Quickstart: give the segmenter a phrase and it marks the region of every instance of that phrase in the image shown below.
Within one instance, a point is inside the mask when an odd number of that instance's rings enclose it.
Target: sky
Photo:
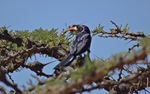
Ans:
[[[0,0],[1,1],[0,6],[0,27],[4,26],[4,25],[8,27],[8,30],[27,30],[34,31],[32,30],[42,27],[40,28],[47,29],[58,28],[58,32],[61,32],[66,26],[74,24],[84,24],[86,25],[92,30],[100,24],[104,26],[104,30],[109,31],[110,28],[114,28],[114,24],[113,26],[110,22],[110,20],[114,21],[115,23],[119,25],[121,24],[125,25],[128,23],[130,27],[130,31],[135,32],[141,31],[147,34],[150,32],[150,27],[149,29],[150,21],[150,0],[95,0],[42,0]],[[105,39],[97,37],[92,38],[91,51],[91,56],[92,58],[96,58],[97,56],[101,58],[107,58],[116,53],[122,51],[127,51],[128,48],[132,46],[133,42],[126,44],[128,41],[121,40],[119,39]],[[27,82],[30,76],[31,72],[30,70],[24,71],[27,69],[23,69],[21,74],[17,73],[12,74],[13,79],[21,85]],[[39,56],[36,57],[43,62],[47,62],[51,61],[51,58],[46,58]],[[45,67],[44,71],[49,73],[52,69],[50,65]],[[86,94],[95,94],[99,92],[100,91],[98,90]],[[100,94],[105,94],[104,90],[99,90],[103,93]],[[35,61],[34,57],[31,61]],[[24,79],[24,81],[21,80]]]

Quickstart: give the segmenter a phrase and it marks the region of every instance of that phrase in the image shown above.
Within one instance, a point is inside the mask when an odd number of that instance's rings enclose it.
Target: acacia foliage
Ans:
[[[124,94],[129,93],[139,93],[139,91],[143,90],[149,94],[150,91],[146,90],[147,87],[150,87],[150,63],[148,58],[150,51],[150,36],[146,35],[142,32],[133,32],[129,31],[129,27],[128,24],[124,26],[119,26],[112,21],[111,22],[115,27],[110,29],[110,31],[104,31],[104,27],[99,24],[92,32],[92,37],[98,36],[101,38],[118,38],[128,42],[136,41],[136,44],[129,48],[127,48],[128,52],[123,52],[117,53],[106,60],[97,58],[98,59],[90,59],[89,54],[84,54],[84,56],[81,56],[76,59],[71,66],[72,69],[63,68],[65,69],[59,73],[47,74],[42,71],[44,66],[50,63],[44,64],[41,62],[37,61],[30,63],[27,62],[27,59],[38,53],[42,55],[44,54],[48,56],[48,57],[52,57],[60,61],[61,61],[66,57],[69,52],[69,40],[72,36],[72,34],[66,35],[64,30],[61,34],[57,33],[57,29],[45,30],[41,28],[35,30],[31,32],[27,30],[21,31],[8,31],[6,27],[2,27],[0,30],[0,82],[2,82],[13,89],[10,92],[29,94],[27,93],[44,94],[48,93],[53,94],[73,94],[77,93],[88,92],[97,89],[104,89],[112,94],[119,94],[123,92]],[[26,88],[24,87],[22,91],[18,85],[13,80],[9,74],[14,72],[20,68],[27,68],[36,73],[36,76],[32,76],[39,82],[36,84],[32,84],[32,82],[29,82],[30,88]],[[6,94],[6,87],[0,86],[0,92]],[[39,79],[38,76],[44,76],[48,79],[43,80],[45,81]],[[115,74],[115,70],[118,71],[118,74]],[[133,49],[138,48],[138,51]],[[116,75],[118,77],[112,77]]]

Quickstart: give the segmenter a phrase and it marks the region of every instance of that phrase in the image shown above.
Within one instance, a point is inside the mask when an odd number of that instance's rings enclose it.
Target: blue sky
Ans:
[[[69,25],[74,24],[84,24],[88,26],[91,30],[95,28],[100,23],[104,26],[104,30],[108,31],[109,29],[115,27],[110,23],[110,19],[111,20],[115,22],[119,25],[122,24],[124,25],[128,23],[130,27],[130,30],[134,32],[141,31],[142,31],[147,34],[150,32],[150,10],[149,12],[150,6],[150,1],[148,0],[94,0],[42,0],[44,1],[38,0],[5,0],[1,0],[0,7],[0,27],[5,25],[9,26],[8,30],[28,30],[32,31],[33,30],[41,27],[44,29],[58,28],[58,32],[60,32],[63,28],[67,28],[65,24]],[[118,52],[121,51],[127,51],[127,47],[131,47],[132,43],[125,44],[128,42],[123,40],[115,39],[104,39],[96,37],[94,37],[92,41],[91,50],[92,51],[91,56],[93,58],[96,56],[104,58],[107,58],[113,54]],[[26,80],[27,80],[30,75],[30,71],[23,71],[21,75],[17,73],[12,75],[15,80],[16,78],[16,82],[20,82],[22,84],[22,79],[27,78]],[[39,57],[44,62],[51,60],[51,58],[47,58]],[[49,72],[50,67],[45,67],[45,71]],[[94,93],[92,92],[89,94],[93,94],[98,91],[94,91]]]

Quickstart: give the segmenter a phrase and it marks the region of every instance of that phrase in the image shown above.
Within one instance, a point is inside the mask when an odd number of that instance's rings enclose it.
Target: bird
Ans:
[[[54,67],[55,70],[59,70],[62,69],[62,68],[67,66],[71,64],[71,63],[76,57],[76,56],[80,55],[85,52],[88,51],[90,52],[90,48],[92,37],[91,39],[90,30],[86,25],[73,25],[71,26],[66,30],[71,32],[75,31],[76,33],[74,36],[73,40],[71,41],[69,45],[70,47],[70,52],[66,58],[64,60]]]

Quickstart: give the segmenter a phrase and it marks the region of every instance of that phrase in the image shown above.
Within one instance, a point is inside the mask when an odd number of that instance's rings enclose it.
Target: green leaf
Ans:
[[[95,28],[92,32],[92,36],[94,36],[102,32],[103,32],[103,30],[104,26],[100,26],[102,25],[100,23],[97,28],[96,26],[96,30]]]

